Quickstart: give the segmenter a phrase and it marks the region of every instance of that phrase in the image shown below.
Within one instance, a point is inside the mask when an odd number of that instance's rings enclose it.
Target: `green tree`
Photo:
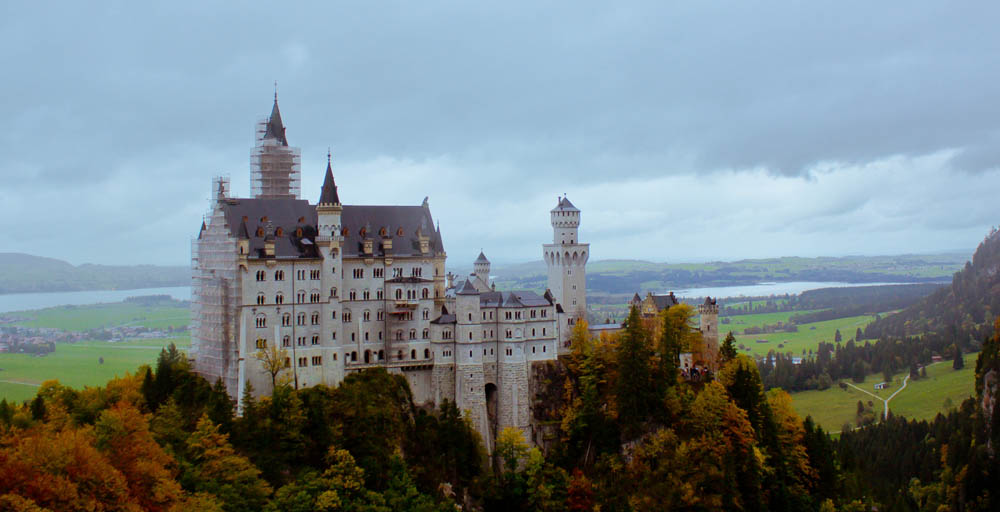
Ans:
[[[330,447],[327,457],[328,466],[321,475],[309,470],[298,477],[295,481],[280,488],[265,509],[269,512],[387,512],[391,509],[386,504],[383,495],[365,488],[365,471],[358,466],[350,453],[346,450]]]
[[[839,343],[840,342],[842,341],[842,337],[841,333],[838,328],[835,332],[834,338],[835,342]]]
[[[953,365],[953,369],[959,370],[964,368],[964,360],[961,348],[958,344],[955,344],[954,357]]]
[[[727,362],[733,359],[738,355],[735,338],[731,330],[729,331],[720,348],[720,355],[723,361]]]
[[[618,376],[616,384],[616,399],[619,422],[624,440],[632,440],[641,433],[641,426],[654,410],[657,399],[656,388],[652,382],[652,375],[650,363],[653,352],[650,348],[648,333],[642,326],[637,307],[632,307],[624,330],[620,335],[617,351]]]
[[[864,339],[864,335],[863,332],[860,327],[858,327],[855,334],[855,338],[853,338],[857,341]]]

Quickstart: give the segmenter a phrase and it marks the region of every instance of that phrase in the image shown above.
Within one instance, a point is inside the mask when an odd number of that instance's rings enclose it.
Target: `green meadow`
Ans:
[[[155,305],[151,306],[125,302],[75,306],[63,306],[45,309],[10,313],[5,315],[24,318],[15,325],[29,327],[46,327],[57,328],[69,331],[80,331],[126,325],[153,328],[182,327],[188,325],[190,317],[190,309],[185,305]]]
[[[804,351],[815,350],[820,341],[835,342],[835,333],[839,328],[844,342],[853,338],[858,328],[863,328],[875,318],[866,315],[798,325],[798,332],[781,332],[750,335],[742,334],[745,328],[767,324],[773,325],[779,321],[786,324],[789,317],[797,313],[805,313],[809,311],[789,312],[744,315],[725,317],[731,320],[729,324],[720,323],[719,329],[722,334],[732,331],[738,345],[742,343],[747,350],[741,352],[756,356],[763,356],[772,350],[782,353],[791,353],[795,356],[802,356]],[[758,339],[766,341],[758,343]]]
[[[938,414],[959,406],[963,401],[974,393],[974,369],[978,353],[965,354],[965,367],[961,370],[953,370],[951,360],[926,366],[927,377],[915,380],[911,378],[906,387],[890,401],[889,406],[893,414],[913,419],[931,419]],[[884,415],[882,402],[850,386],[844,391],[835,383],[831,388],[821,391],[817,390],[792,393],[794,407],[802,417],[811,416],[815,422],[828,431],[840,431],[848,422],[854,428],[858,401],[872,401],[877,415]],[[895,375],[889,388],[877,391],[872,387],[883,380],[881,374],[869,374],[862,384],[844,380],[877,396],[887,398],[900,389],[905,372]]]
[[[161,349],[174,342],[182,351],[190,348],[190,340],[186,336],[182,338],[164,339],[145,339],[114,343],[102,341],[94,341],[71,344],[58,343],[54,352],[43,356],[24,354],[0,354],[0,398],[5,398],[9,401],[22,401],[32,398],[42,382],[49,380],[56,380],[65,385],[75,388],[103,385],[113,378],[134,372],[142,365],[153,365]]]

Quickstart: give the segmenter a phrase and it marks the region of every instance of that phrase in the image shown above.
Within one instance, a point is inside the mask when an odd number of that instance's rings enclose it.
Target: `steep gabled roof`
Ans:
[[[241,218],[241,223],[238,229],[237,234],[238,239],[250,240],[249,231],[247,227],[245,218]]]
[[[478,295],[479,292],[472,283],[472,282],[467,279],[460,290],[457,293],[457,295]]]
[[[567,197],[563,196],[558,199],[558,204],[552,211],[574,211],[579,212],[580,210],[573,205],[568,199]]]
[[[333,176],[331,163],[328,156],[328,164],[321,191],[321,195],[318,204],[340,204],[338,190]]]
[[[264,139],[273,139],[278,141],[284,146],[288,146],[288,144],[285,133],[285,128],[282,122],[277,100],[277,95],[275,95],[274,104],[265,129]]]

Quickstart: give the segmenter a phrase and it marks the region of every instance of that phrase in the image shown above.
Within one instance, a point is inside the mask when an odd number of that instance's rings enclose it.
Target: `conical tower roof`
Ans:
[[[332,171],[332,167],[329,152],[328,155],[328,163],[321,191],[321,196],[318,204],[334,204],[339,205],[340,203],[337,186],[336,186]]]
[[[279,142],[284,146],[288,146],[288,144],[285,133],[285,128],[283,125],[277,99],[277,94],[276,92],[271,114],[266,125],[266,130],[264,135],[264,139],[273,139]]]
[[[478,257],[475,261],[475,263],[490,263],[485,254],[481,251]]]

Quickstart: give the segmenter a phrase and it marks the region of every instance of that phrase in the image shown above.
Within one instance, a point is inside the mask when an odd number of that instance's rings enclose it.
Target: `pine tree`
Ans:
[[[835,337],[834,335],[835,342],[839,343],[840,342],[842,341],[842,335],[839,330],[838,328],[835,332]]]
[[[617,359],[619,375],[616,384],[616,396],[619,421],[624,439],[629,440],[639,435],[642,423],[647,419],[656,400],[656,396],[651,380],[650,360],[652,355],[647,334],[641,323],[637,307],[632,307],[617,348]]]
[[[856,329],[855,340],[858,341],[862,340],[864,337],[864,335],[860,327]]]
[[[964,368],[964,360],[961,348],[957,343],[955,346],[955,353],[953,365],[953,369],[959,370]]]
[[[735,344],[735,338],[731,330],[724,340],[720,349],[720,354],[725,362],[734,359],[737,355],[737,350]]]

